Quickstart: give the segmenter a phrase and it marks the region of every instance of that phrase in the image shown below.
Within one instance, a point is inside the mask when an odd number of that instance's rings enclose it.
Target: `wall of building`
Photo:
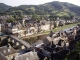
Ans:
[[[50,24],[46,24],[48,25],[43,25],[41,26],[41,30],[45,31],[50,29]]]
[[[18,29],[17,28],[13,29],[12,28],[8,28],[8,32],[10,33],[14,33],[13,34],[18,32]]]
[[[1,23],[0,25],[0,33],[1,31]]]

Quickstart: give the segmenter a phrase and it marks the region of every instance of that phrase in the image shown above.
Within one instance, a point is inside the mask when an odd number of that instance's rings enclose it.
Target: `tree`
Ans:
[[[67,54],[66,58],[63,60],[80,60],[80,41],[76,43],[76,45],[75,50],[71,51],[71,53]]]
[[[12,11],[13,14],[15,19],[22,19],[23,17],[23,12],[20,10],[15,10],[17,11]]]
[[[41,31],[40,30],[40,23],[39,25],[40,21],[40,17],[37,16],[37,14],[33,14],[35,15],[32,15],[32,20],[36,20],[38,28],[38,31],[37,32]]]
[[[38,32],[40,32],[40,17],[37,17],[36,22],[37,20]]]
[[[17,21],[12,17],[10,17],[5,21],[9,23],[12,22],[10,23]]]
[[[55,20],[54,22],[54,28],[58,27],[57,26],[57,22]]]
[[[37,20],[37,15],[35,14],[32,15],[32,20]]]

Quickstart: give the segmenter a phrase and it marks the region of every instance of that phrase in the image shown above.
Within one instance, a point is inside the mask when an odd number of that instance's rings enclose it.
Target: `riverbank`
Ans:
[[[41,40],[45,38],[45,37],[49,35],[50,31],[45,31],[47,32],[43,32],[35,34],[28,36],[22,38],[22,39],[31,44],[39,40]],[[63,27],[58,27],[52,30],[55,32],[69,28],[70,28],[77,25],[78,24],[80,24],[80,22],[78,23],[72,24],[61,26]]]
[[[69,28],[70,28],[77,25],[78,24],[80,24],[80,21],[79,23],[69,24],[70,25],[65,25],[61,27],[57,27],[54,29],[52,30],[55,32],[62,30]],[[44,32],[44,34],[46,34],[50,32],[51,31],[48,31]]]

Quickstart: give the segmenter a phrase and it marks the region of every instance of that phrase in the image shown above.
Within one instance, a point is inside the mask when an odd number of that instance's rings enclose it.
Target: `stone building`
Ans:
[[[12,60],[13,56],[17,56],[18,54],[17,51],[12,47],[10,45],[9,46],[8,45],[0,47],[0,54],[4,57],[5,60]],[[0,57],[2,57],[0,56]],[[1,59],[1,58],[0,59]]]

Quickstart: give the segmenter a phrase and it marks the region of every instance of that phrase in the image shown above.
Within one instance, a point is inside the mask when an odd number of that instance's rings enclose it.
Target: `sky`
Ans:
[[[12,6],[27,5],[36,5],[43,4],[49,2],[55,1],[66,2],[74,4],[80,6],[80,0],[0,0],[0,3],[2,3]]]

